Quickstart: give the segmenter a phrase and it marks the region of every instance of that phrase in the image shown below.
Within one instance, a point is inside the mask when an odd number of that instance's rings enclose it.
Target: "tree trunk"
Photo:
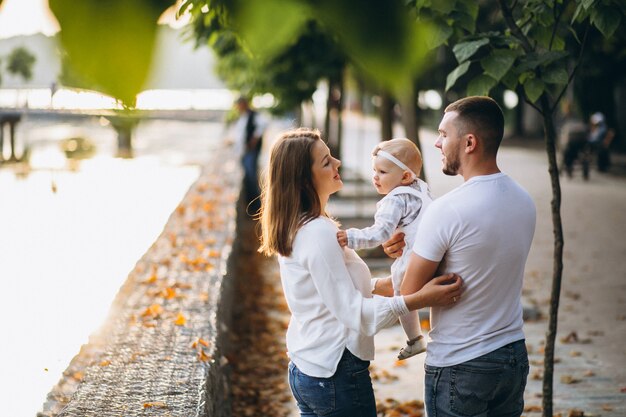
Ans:
[[[339,95],[337,103],[337,129],[336,133],[337,137],[337,145],[336,154],[338,159],[342,160],[342,123],[342,113],[344,105],[344,84],[343,75],[344,74],[340,73],[340,77],[337,81],[337,86]]]
[[[115,131],[117,132],[118,146],[116,157],[127,158],[133,158],[132,137],[132,133],[135,127],[139,123],[139,119],[130,115],[121,114],[123,115],[107,117]]]
[[[417,100],[417,90],[413,87],[411,91],[403,100],[401,104],[402,106],[402,118],[405,130],[405,134],[408,139],[415,143],[421,153],[421,147],[419,139],[419,126]],[[422,180],[426,181],[424,170],[423,168],[419,174],[419,175]]]
[[[385,90],[381,95],[380,111],[381,125],[381,140],[390,140],[393,136],[393,100],[390,94]]]
[[[552,108],[547,97],[544,92],[540,99],[541,112],[543,117],[544,129],[553,197],[551,205],[554,239],[553,272],[548,330],[546,336],[544,363],[543,394],[543,417],[553,417],[553,385],[555,340],[556,338],[563,266],[563,252],[564,242],[560,209],[561,205],[561,192],[556,153],[556,132],[554,124]]]

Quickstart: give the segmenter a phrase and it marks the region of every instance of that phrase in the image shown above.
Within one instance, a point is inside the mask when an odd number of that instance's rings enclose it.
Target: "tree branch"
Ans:
[[[563,95],[564,95],[568,87],[572,81],[577,71],[581,64],[584,51],[586,45],[587,37],[591,25],[589,22],[586,27],[581,46],[580,52],[575,66],[568,78],[567,84],[565,85],[555,101],[554,100],[554,105],[551,109],[551,112],[554,112]]]
[[[557,32],[560,20],[564,13],[568,5],[569,1],[570,0],[565,0],[562,8],[558,13],[557,10],[558,7],[556,2],[555,1],[553,10],[554,18],[554,24],[549,45],[549,50],[552,50],[552,46]]]
[[[524,34],[516,23],[514,19],[512,14],[512,10],[506,5],[505,0],[498,0],[505,21],[511,32],[521,43],[526,53],[529,53],[533,51],[533,48],[530,43],[528,39]]]
[[[543,113],[542,109],[533,103],[529,101],[525,94],[523,94],[523,98],[525,102],[535,109],[540,114],[543,116],[544,113]]]

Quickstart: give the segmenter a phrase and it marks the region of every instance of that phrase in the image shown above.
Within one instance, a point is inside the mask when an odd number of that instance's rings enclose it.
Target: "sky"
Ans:
[[[22,35],[29,35],[37,33],[42,33],[48,36],[55,34],[59,29],[58,23],[49,8],[48,4],[48,0],[3,0],[0,6],[0,38],[7,38]]]
[[[42,33],[47,36],[51,36],[60,30],[59,24],[50,9],[48,0],[2,0],[0,7],[0,39],[23,35],[31,35],[37,33]],[[188,16],[177,20],[175,16],[175,8],[172,7],[162,16],[158,23],[167,23],[174,28],[178,28],[188,22]]]

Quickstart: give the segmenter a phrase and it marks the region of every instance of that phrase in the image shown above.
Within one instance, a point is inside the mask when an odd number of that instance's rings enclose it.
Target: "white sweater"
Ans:
[[[287,332],[287,347],[289,357],[302,372],[312,377],[329,377],[333,375],[345,347],[361,360],[372,360],[374,356],[373,336],[381,329],[394,323],[398,316],[409,313],[402,296],[390,297],[371,296],[370,270],[352,249],[339,247],[336,236],[338,229],[334,222],[325,217],[319,217],[304,225],[297,233],[294,241],[292,254],[288,257],[279,256],[281,280],[286,300],[292,315]]]

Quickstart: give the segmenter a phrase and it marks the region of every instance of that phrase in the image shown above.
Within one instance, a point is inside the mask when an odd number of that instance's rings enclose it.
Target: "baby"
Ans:
[[[421,215],[432,200],[428,185],[417,177],[422,168],[422,160],[420,152],[416,145],[408,139],[393,139],[379,143],[372,152],[373,174],[373,183],[378,193],[386,196],[376,204],[375,225],[362,229],[354,229],[340,230],[337,234],[339,244],[356,250],[376,247],[389,239],[398,228],[405,233],[406,248],[412,248],[418,225],[421,219]],[[401,317],[400,321],[408,339],[407,344],[399,353],[398,358],[402,360],[426,351],[426,344],[420,326],[418,312],[413,311]],[[401,285],[411,252],[411,250],[405,250],[400,258],[396,259],[391,267],[391,277],[394,294],[399,296]],[[373,280],[373,287],[375,287],[377,280]]]

